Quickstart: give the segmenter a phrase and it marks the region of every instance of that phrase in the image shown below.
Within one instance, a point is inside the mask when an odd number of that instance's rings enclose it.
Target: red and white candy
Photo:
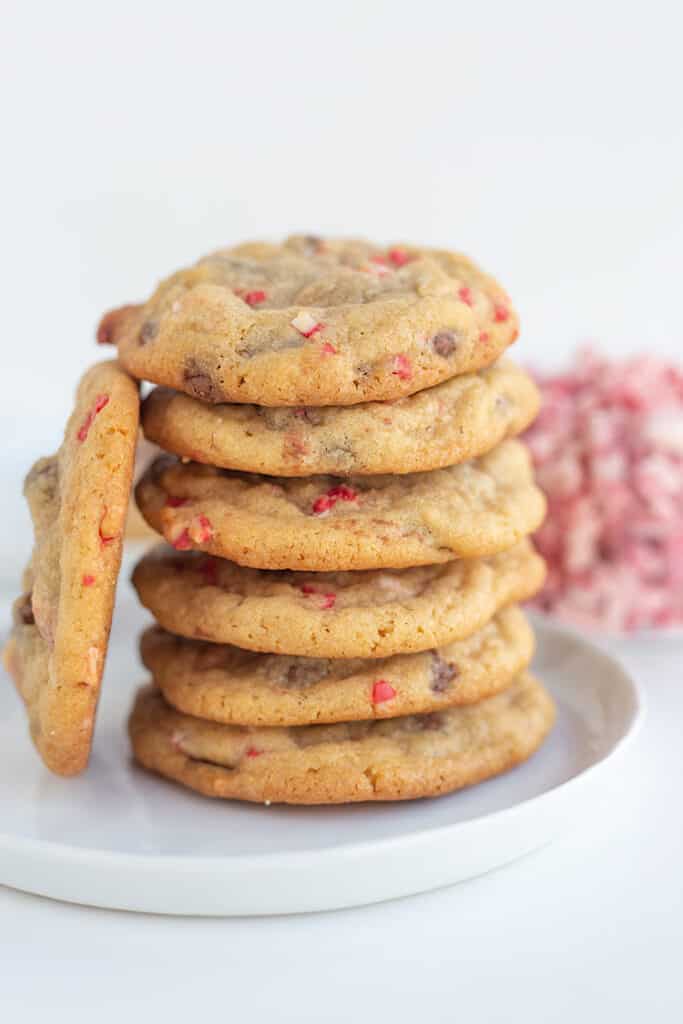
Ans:
[[[548,583],[536,602],[542,610],[578,625],[617,631],[683,625],[683,370],[654,357],[646,356],[612,362],[590,351],[582,351],[569,372],[537,377],[544,399],[541,415],[525,437],[535,462],[538,481],[550,500],[547,520],[535,539],[549,566]]]

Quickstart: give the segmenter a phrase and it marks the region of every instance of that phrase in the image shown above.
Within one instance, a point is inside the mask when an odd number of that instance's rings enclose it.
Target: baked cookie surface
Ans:
[[[132,478],[139,414],[137,384],[114,362],[95,365],[83,377],[58,455],[39,460],[27,475],[25,490],[35,530],[35,544],[31,564],[24,579],[25,596],[15,604],[13,630],[5,652],[5,662],[26,704],[33,741],[49,769],[68,776],[80,772],[88,761],[98,696],[106,653]]]
[[[253,568],[319,571],[407,567],[489,555],[508,548],[540,526],[545,513],[545,499],[534,483],[530,457],[522,444],[510,439],[479,459],[443,469],[401,476],[281,478],[248,475],[194,463],[184,464],[173,457],[162,457],[151,466],[136,488],[136,499],[143,516],[176,550],[197,549]]]
[[[501,607],[533,597],[545,578],[544,563],[526,540],[510,550],[486,559],[460,560],[442,564],[394,571],[384,570],[354,572],[316,573],[253,570],[197,552],[177,552],[163,545],[146,554],[132,573],[139,599],[166,631],[182,636],[238,646],[250,650],[318,658],[378,658],[436,648],[463,638],[481,628]]]
[[[97,340],[117,342],[121,361],[135,377],[173,388],[209,403],[244,402],[269,406],[342,405],[400,397],[493,363],[518,336],[518,319],[504,290],[465,257],[451,252],[405,246],[379,247],[363,241],[293,237],[281,244],[249,243],[216,252],[165,280],[146,304],[112,311],[101,321]]]
[[[504,689],[530,663],[534,647],[533,633],[520,609],[512,607],[503,610],[481,629],[468,638],[431,651],[376,660],[307,658],[260,654],[234,647],[180,638],[153,626],[141,638],[142,659],[168,703],[186,714],[228,724],[274,727],[388,718],[430,712],[485,699]]]
[[[155,689],[144,689],[139,695],[128,724],[135,757],[142,766],[208,796],[249,801],[300,804],[324,804],[409,799],[444,794],[489,778],[522,762],[538,748],[552,726],[556,712],[550,696],[532,676],[523,672],[506,691],[473,705],[429,714],[377,721],[267,729],[253,729],[208,722],[172,710]]]
[[[277,476],[404,474],[449,466],[484,454],[500,442],[523,431],[535,417],[539,406],[539,392],[529,375],[506,359],[489,368],[458,377],[393,402],[373,402],[355,406],[279,408],[232,404],[212,405],[166,388],[155,388],[143,403],[142,422],[146,437],[168,452],[217,467]]]

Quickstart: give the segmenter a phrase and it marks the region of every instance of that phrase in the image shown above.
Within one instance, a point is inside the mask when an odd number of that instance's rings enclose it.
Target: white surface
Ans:
[[[142,617],[131,588],[122,588],[104,685],[93,761],[86,775],[76,781],[51,778],[38,762],[26,736],[24,713],[6,679],[0,687],[0,744],[8,770],[0,779],[0,881],[19,889],[80,903],[127,910],[191,914],[264,914],[338,909],[421,892],[481,874],[540,847],[580,822],[603,797],[608,780],[618,771],[637,726],[639,699],[633,683],[616,663],[576,636],[541,627],[535,668],[557,700],[559,721],[545,745],[528,763],[499,778],[442,799],[389,805],[336,808],[263,807],[209,801],[136,770],[130,762],[124,726],[138,681],[133,641]]]

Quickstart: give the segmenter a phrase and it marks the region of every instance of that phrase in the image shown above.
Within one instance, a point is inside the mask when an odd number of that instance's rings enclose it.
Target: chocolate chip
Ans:
[[[148,320],[143,323],[139,333],[138,340],[140,346],[144,346],[155,339],[159,331],[159,323],[155,320]]]
[[[58,464],[55,457],[46,457],[39,460],[32,466],[27,475],[25,481],[25,487],[29,488],[35,485],[39,482],[41,486],[49,490],[53,490],[56,485],[58,476]]]
[[[450,687],[451,682],[458,677],[459,673],[457,666],[443,659],[435,652],[432,653],[431,677],[431,688],[434,693],[445,693]]]
[[[223,646],[196,640],[196,645],[194,663],[195,668],[200,672],[204,672],[226,667],[226,661],[227,653],[230,649]]]
[[[443,724],[443,716],[437,712],[433,712],[419,717],[418,720],[421,727],[424,731],[436,731],[442,728]]]
[[[290,409],[286,408],[278,408],[256,407],[259,415],[265,423],[269,430],[284,431],[288,429],[292,426],[292,413]]]
[[[296,410],[297,419],[301,419],[308,424],[316,426],[322,424],[324,418],[321,410],[314,407],[306,407]]]
[[[32,607],[32,598],[31,594],[27,594],[21,603],[15,607],[15,622],[26,625],[35,625],[35,620]]]
[[[335,472],[339,469],[343,469],[352,466],[355,458],[355,452],[353,448],[350,444],[340,444],[336,445],[325,446],[324,453],[328,458],[334,461],[337,465]]]
[[[354,382],[365,381],[370,376],[373,371],[372,365],[367,363],[362,363],[355,367],[354,376]]]
[[[302,347],[306,340],[302,335],[292,336],[293,337],[270,339],[265,341],[242,345],[235,350],[240,357],[247,358],[252,358],[255,356],[271,352],[278,352],[290,349],[294,349]]]
[[[457,344],[457,340],[453,331],[441,331],[432,338],[432,345],[435,352],[439,355],[445,358],[451,355],[454,351]]]
[[[313,235],[307,235],[303,237],[304,246],[307,255],[313,255],[320,251],[323,244],[323,240],[321,237]]]
[[[199,400],[214,403],[220,403],[225,401],[225,394],[204,367],[193,357],[186,360],[183,373],[183,378],[188,393]]]
[[[328,659],[298,658],[293,660],[284,672],[281,681],[281,685],[287,685],[305,687],[320,681],[328,675],[330,666]]]

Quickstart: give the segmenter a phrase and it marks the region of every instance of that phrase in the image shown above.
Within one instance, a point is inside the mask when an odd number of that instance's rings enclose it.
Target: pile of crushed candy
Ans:
[[[540,416],[526,435],[541,485],[550,501],[547,520],[537,535],[537,545],[549,564],[548,582],[535,604],[544,612],[575,625],[612,632],[683,626],[683,370],[650,355],[612,362],[590,350],[582,350],[567,373],[536,376],[545,401]]]

